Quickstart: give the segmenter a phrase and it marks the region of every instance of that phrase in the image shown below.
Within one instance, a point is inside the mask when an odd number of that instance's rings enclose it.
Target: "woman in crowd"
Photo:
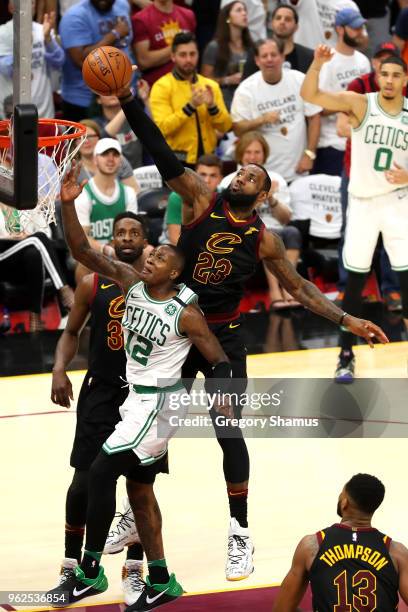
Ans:
[[[302,243],[301,234],[297,228],[287,225],[291,218],[290,197],[287,184],[282,176],[274,172],[268,172],[272,182],[270,194],[264,204],[259,207],[258,211],[268,231],[272,231],[281,237],[287,250],[288,257],[296,268]],[[269,155],[269,147],[267,142],[260,132],[248,131],[237,141],[235,149],[235,159],[239,167],[252,163],[263,165]],[[266,276],[268,283],[271,302],[271,309],[278,309],[297,306],[300,304],[291,297],[279,283],[275,276],[264,266]],[[235,172],[223,178],[219,188],[228,187]]]
[[[234,93],[242,78],[243,71],[248,52],[254,45],[249,32],[247,10],[245,4],[240,1],[234,1],[225,6],[219,13],[215,37],[207,46],[203,55],[201,72],[204,76],[214,79],[220,84],[226,105],[229,111]]]

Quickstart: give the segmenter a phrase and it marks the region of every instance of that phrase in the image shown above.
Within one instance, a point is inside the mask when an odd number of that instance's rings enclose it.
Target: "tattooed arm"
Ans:
[[[388,339],[379,327],[371,322],[346,314],[332,302],[324,296],[316,286],[299,275],[294,267],[288,259],[282,240],[276,235],[265,231],[260,246],[260,255],[270,272],[276,276],[284,288],[296,299],[312,311],[346,328],[351,332],[364,338],[372,348],[374,338],[383,343],[387,343]]]
[[[81,184],[78,183],[78,177],[80,166],[73,161],[71,171],[65,175],[61,188],[60,196],[62,205],[62,216],[64,229],[67,242],[74,258],[88,268],[93,271],[103,275],[119,283],[123,289],[125,293],[130,286],[139,280],[139,276],[132,266],[104,255],[99,251],[92,248],[85,233],[79,222],[76,212],[74,201],[81,192],[86,180]]]

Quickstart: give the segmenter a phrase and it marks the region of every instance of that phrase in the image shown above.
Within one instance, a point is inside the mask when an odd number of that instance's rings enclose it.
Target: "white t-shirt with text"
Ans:
[[[340,189],[341,177],[324,174],[318,174],[296,179],[289,187],[294,220],[300,220],[311,219],[310,228],[309,232],[312,237],[330,239],[339,239],[342,222],[341,198]]]

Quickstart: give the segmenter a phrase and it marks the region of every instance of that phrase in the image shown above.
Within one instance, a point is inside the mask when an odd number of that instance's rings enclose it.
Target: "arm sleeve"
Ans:
[[[184,167],[171,150],[157,126],[154,123],[144,112],[139,102],[133,99],[121,105],[132,130],[149,152],[155,163],[160,173],[165,181],[181,176],[185,172]]]
[[[65,59],[65,53],[63,49],[53,37],[49,44],[45,44],[45,60],[51,67],[56,68],[60,68],[63,66]]]
[[[75,207],[79,222],[83,227],[87,227],[91,225],[90,214],[92,205],[87,191],[84,189],[75,201]]]
[[[1,74],[9,78],[11,78],[13,73],[13,55],[2,55],[4,56],[0,56],[0,74]]]
[[[167,224],[176,224],[181,225],[182,221],[182,199],[180,195],[175,192],[172,192],[169,197],[168,200],[166,214],[166,220]]]
[[[137,202],[137,197],[135,192],[133,188],[127,185],[124,185],[125,191],[126,206],[126,210],[132,212],[137,213],[138,209]]]

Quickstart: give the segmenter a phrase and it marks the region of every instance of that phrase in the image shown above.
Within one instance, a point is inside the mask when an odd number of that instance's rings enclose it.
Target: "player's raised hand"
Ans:
[[[62,202],[70,202],[75,200],[80,194],[84,186],[87,182],[86,179],[79,183],[78,178],[81,167],[81,164],[73,160],[70,169],[64,176],[60,192],[60,198]]]
[[[325,63],[331,60],[334,52],[332,48],[327,45],[322,44],[317,46],[314,52],[314,62],[318,63],[321,66]]]
[[[65,371],[53,371],[52,379],[52,383],[51,398],[52,402],[66,408],[70,408],[70,400],[74,400],[72,385],[70,380],[67,375]]]
[[[387,337],[382,330],[382,329],[370,321],[354,317],[348,314],[347,314],[343,321],[343,327],[346,327],[352,333],[365,339],[372,349],[374,346],[374,339],[383,344],[390,342]]]

